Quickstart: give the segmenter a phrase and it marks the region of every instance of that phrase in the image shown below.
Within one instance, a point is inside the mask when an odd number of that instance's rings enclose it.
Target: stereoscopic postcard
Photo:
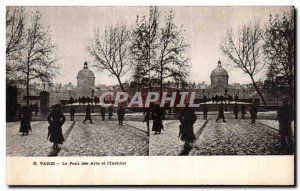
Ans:
[[[6,160],[8,185],[207,185],[276,185],[293,186],[295,182],[295,37],[295,15],[293,6],[258,7],[142,6],[6,6]]]

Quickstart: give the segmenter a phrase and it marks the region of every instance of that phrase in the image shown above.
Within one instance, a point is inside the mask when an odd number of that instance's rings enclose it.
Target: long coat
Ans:
[[[252,119],[256,119],[257,118],[257,114],[258,110],[256,106],[254,105],[252,105],[250,109],[251,120]]]
[[[242,105],[244,106],[241,106],[241,112],[242,114],[246,114],[246,106]]]
[[[163,114],[158,110],[156,110],[156,111],[152,113],[152,117],[153,121],[152,131],[159,132],[162,130],[160,129],[164,129],[162,121],[163,119]]]
[[[290,109],[288,105],[282,105],[277,112],[278,115],[277,118],[279,122],[279,133],[285,135],[291,135],[291,128],[292,114]]]
[[[86,117],[84,117],[88,120],[91,119],[91,111],[90,106],[87,106],[86,111]]]
[[[238,114],[239,113],[239,109],[238,105],[235,104],[233,108],[233,110],[234,114]]]
[[[112,116],[113,114],[113,109],[114,108],[110,107],[109,106],[108,111],[109,116]]]
[[[124,120],[125,110],[123,108],[119,108],[117,112],[118,118],[119,121],[123,121]]]
[[[62,126],[66,120],[65,117],[61,111],[54,110],[52,111],[51,111],[47,119],[50,125],[50,142],[52,142],[55,144],[61,144],[64,142],[64,138],[62,132]]]
[[[188,109],[184,109],[181,113],[179,117],[179,120],[181,124],[179,136],[182,141],[186,141],[193,142],[196,138],[193,130],[193,126],[196,120],[197,120],[197,116],[196,116],[194,111]]]
[[[30,119],[31,121],[31,111],[26,109],[24,109],[20,114],[20,128],[19,132],[23,133],[27,133],[27,135],[30,129],[31,131]]]

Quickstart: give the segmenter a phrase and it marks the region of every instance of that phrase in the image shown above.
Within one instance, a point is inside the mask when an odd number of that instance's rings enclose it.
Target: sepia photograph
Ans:
[[[286,156],[295,157],[295,114],[296,110],[295,73],[295,8],[291,6],[217,6],[213,7],[189,6],[6,6],[6,154],[7,158],[20,157],[96,157],[139,156],[156,157],[171,156],[177,158],[184,156],[194,159],[201,156],[214,157],[231,156]]]

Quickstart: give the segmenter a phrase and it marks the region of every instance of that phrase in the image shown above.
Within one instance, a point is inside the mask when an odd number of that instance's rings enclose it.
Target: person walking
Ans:
[[[238,119],[239,108],[236,102],[233,107],[233,111],[235,116],[235,119]]]
[[[74,107],[71,107],[70,110],[70,119],[71,117],[70,121],[74,121],[75,112],[76,112]]]
[[[106,120],[105,119],[105,116],[106,110],[103,106],[100,106],[100,112],[102,117],[102,121]]]
[[[216,95],[215,97],[215,101],[218,105],[219,99],[220,98],[219,95]]]
[[[206,104],[203,106],[203,116],[204,120],[208,120],[207,119],[208,108]]]
[[[194,111],[193,108],[188,108],[188,106],[186,106],[180,114],[179,118],[180,124],[181,122],[179,136],[181,140],[185,142],[184,147],[185,149],[189,149],[191,148],[193,143],[196,139],[194,132],[193,126],[197,119],[197,116],[196,116]]]
[[[156,132],[153,134],[160,134],[162,129],[164,129],[162,121],[163,119],[162,113],[160,109],[160,107],[161,106],[157,105],[156,104],[154,112],[152,112],[152,116],[153,122],[152,131]]]
[[[108,109],[108,116],[109,120],[111,120],[113,115],[113,106],[110,106]]]
[[[123,124],[124,119],[125,111],[122,106],[120,106],[117,112],[118,117],[119,125],[123,125]]]
[[[282,106],[278,109],[277,114],[277,119],[279,123],[279,132],[281,140],[282,147],[285,148],[287,147],[287,143],[288,145],[288,150],[291,152],[293,152],[294,148],[294,144],[293,142],[291,125],[292,119],[292,112],[288,103],[288,98],[284,98],[283,101]]]
[[[150,117],[150,108],[148,108],[150,107],[146,108],[144,118],[143,123],[146,122],[147,128],[147,136],[149,136],[150,125],[149,127],[150,123],[149,125]]]
[[[239,98],[237,94],[235,96],[235,103],[237,103]]]
[[[222,94],[220,97],[221,104],[222,104],[224,100],[224,96]]]
[[[92,125],[93,124],[91,114],[90,104],[89,103],[86,109],[86,113],[85,118],[83,122],[84,124],[88,119]]]
[[[224,107],[222,102],[219,107],[218,116],[216,120],[217,123],[219,119],[223,119],[223,122],[227,122],[225,120],[224,111]]]
[[[246,107],[247,106],[243,105],[241,107],[241,119],[244,119],[245,117],[246,111]]]
[[[60,104],[56,104],[58,105],[54,105],[52,110],[49,115],[47,119],[50,125],[50,132],[48,132],[48,136],[50,137],[49,141],[53,143],[53,149],[59,149],[58,144],[62,144],[64,141],[64,139],[62,131],[62,127],[64,123],[66,120],[61,108]]]
[[[258,110],[256,105],[254,104],[256,103],[252,103],[250,110],[251,119],[251,123],[254,124],[257,117]]]
[[[31,125],[30,123],[31,119],[31,115],[32,115],[30,110],[25,106],[24,106],[21,111],[19,115],[20,121],[20,127],[19,132],[23,133],[22,134],[22,136],[27,135],[28,135],[29,131],[31,131]]]

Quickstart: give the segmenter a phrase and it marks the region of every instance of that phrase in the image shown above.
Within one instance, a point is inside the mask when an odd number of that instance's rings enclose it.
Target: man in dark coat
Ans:
[[[207,119],[208,108],[206,104],[204,105],[203,106],[203,116],[204,120],[208,120]]]
[[[106,110],[102,105],[100,108],[100,112],[102,117],[103,122],[105,120],[105,116]]]
[[[156,132],[153,134],[160,134],[162,129],[163,129],[163,122],[162,124],[163,116],[161,109],[160,111],[160,107],[161,106],[157,105],[156,104],[154,112],[152,112],[152,116],[153,122],[152,131]]]
[[[222,95],[221,94],[220,99],[220,100],[222,104],[224,100],[224,96]]]
[[[238,102],[238,98],[239,98],[237,94],[235,96],[235,102],[237,103]]]
[[[224,111],[224,107],[222,102],[219,107],[218,117],[217,117],[216,121],[217,123],[219,119],[223,119],[223,122],[227,122],[225,120]]]
[[[179,136],[182,141],[185,141],[185,146],[184,144],[185,149],[191,148],[192,147],[192,143],[194,142],[196,138],[194,132],[193,126],[197,119],[197,118],[193,109],[186,106],[181,113],[179,117],[180,124],[181,122]]]
[[[91,114],[90,104],[89,103],[86,109],[86,114],[85,118],[83,122],[84,124],[88,119],[92,125],[93,124]]]
[[[233,101],[233,98],[229,93],[228,98],[228,103],[231,104],[229,103]]]
[[[256,105],[253,103],[251,106],[250,111],[251,119],[251,123],[254,124],[257,117],[258,110]]]
[[[57,105],[54,105],[52,110],[49,115],[47,119],[50,125],[50,132],[47,133],[50,133],[50,142],[54,143],[53,144],[53,149],[59,149],[58,146],[58,144],[62,144],[64,141],[64,139],[62,131],[62,127],[66,119],[65,118],[61,109],[61,107],[58,103]]]
[[[74,121],[75,112],[76,112],[74,107],[71,107],[70,110],[70,115],[71,121]]]
[[[241,118],[244,119],[245,117],[246,111],[246,107],[247,106],[243,105],[241,107]]]
[[[284,97],[282,106],[278,109],[277,114],[277,119],[279,122],[279,135],[280,133],[282,147],[286,148],[287,144],[286,139],[288,142],[289,150],[292,151],[293,151],[294,143],[293,145],[292,131],[291,127],[292,117],[292,112],[289,106],[287,97],[286,99]]]
[[[203,101],[206,103],[208,100],[208,98],[205,94],[203,97]]]
[[[218,103],[219,101],[219,95],[216,95],[215,98],[215,102]]]
[[[31,119],[31,115],[32,115],[30,110],[25,106],[24,106],[21,111],[19,115],[20,121],[20,128],[19,132],[21,132],[23,136],[24,134],[28,135],[30,129],[31,132],[31,127],[30,123]]]
[[[112,119],[113,111],[113,107],[111,105],[108,109],[108,115],[110,121]]]
[[[238,103],[235,103],[233,108],[234,116],[235,114],[235,119],[238,119],[239,108],[237,104]]]
[[[120,106],[117,112],[118,117],[119,125],[123,125],[123,124],[124,119],[125,111],[122,106]]]

